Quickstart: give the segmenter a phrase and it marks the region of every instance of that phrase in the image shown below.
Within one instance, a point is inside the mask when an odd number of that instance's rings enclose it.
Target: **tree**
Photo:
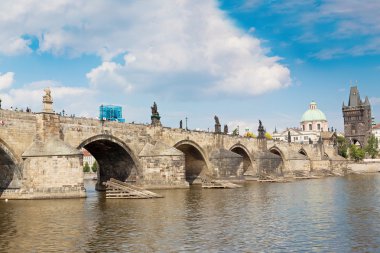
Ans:
[[[95,161],[92,166],[92,168],[91,168],[94,173],[96,173],[99,167],[98,163],[96,162],[98,161]]]
[[[347,152],[349,145],[349,144],[345,137],[341,136],[338,136],[337,138],[338,150],[338,154],[343,157],[346,158],[348,158],[348,154]]]
[[[90,172],[90,167],[88,163],[89,162],[86,162],[83,168],[83,172],[87,173]]]
[[[235,136],[239,135],[239,131],[237,127],[236,129],[233,130],[232,135]]]
[[[248,138],[256,138],[256,135],[251,132],[246,132],[244,136]]]
[[[376,158],[379,152],[378,149],[378,142],[377,138],[373,135],[372,134],[368,140],[368,143],[366,147],[365,146],[365,151],[372,159]]]
[[[266,131],[265,136],[267,140],[272,140],[273,138],[271,134],[267,132]]]
[[[355,162],[358,162],[364,159],[365,155],[365,151],[361,148],[353,144],[352,144],[349,149],[350,151],[350,155],[351,159],[355,160]]]

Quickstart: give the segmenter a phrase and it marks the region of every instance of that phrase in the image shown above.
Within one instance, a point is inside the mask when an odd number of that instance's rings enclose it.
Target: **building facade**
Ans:
[[[360,144],[363,148],[367,143],[368,139],[372,132],[372,125],[371,106],[368,97],[365,98],[364,102],[361,100],[358,88],[355,86],[351,87],[348,105],[346,106],[344,102],[343,103],[342,109],[344,121],[344,128],[345,138],[354,144]]]
[[[375,137],[375,139],[376,137],[378,141],[380,144],[380,124],[378,124],[372,127],[372,133]],[[379,148],[380,150],[380,147]]]
[[[280,132],[275,131],[273,134],[273,139],[280,141],[288,141],[290,134],[290,142],[301,143],[316,143],[320,138],[322,132],[328,132],[329,128],[327,119],[325,115],[322,111],[318,109],[316,102],[312,101],[309,105],[309,109],[303,114],[301,119],[299,128],[288,128],[284,131]]]
[[[303,132],[304,131],[313,132],[317,132],[328,131],[328,122],[325,115],[322,111],[317,108],[317,103],[313,101],[309,104],[309,108],[303,115],[301,119],[300,126]]]
[[[82,149],[83,155],[83,165],[85,165],[86,161],[89,165],[91,169],[96,160],[95,159],[86,149]]]

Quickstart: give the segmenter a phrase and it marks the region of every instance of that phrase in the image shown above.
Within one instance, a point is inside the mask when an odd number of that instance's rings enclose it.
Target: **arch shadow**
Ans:
[[[207,173],[208,168],[210,168],[207,156],[203,149],[199,146],[196,142],[188,140],[182,140],[174,145],[175,148],[179,150],[185,154],[185,175],[186,181],[190,184],[201,184],[201,179],[202,175]]]
[[[135,182],[142,178],[142,170],[139,161],[132,150],[121,140],[111,135],[102,134],[91,137],[83,141],[77,148],[80,149],[84,148],[95,158],[99,165],[98,174],[98,178],[96,186],[96,189],[101,191],[106,189],[103,184],[111,178],[114,178],[121,181],[131,181]]]
[[[254,164],[251,157],[252,157],[250,153],[247,148],[243,145],[239,143],[234,145],[229,149],[230,151],[240,155],[243,157],[243,174],[250,169],[252,169],[253,171],[254,165]],[[256,172],[257,174],[257,171]]]
[[[13,150],[0,138],[0,197],[6,189],[15,188],[20,188],[21,184],[22,172],[20,165],[21,163],[21,159],[17,159]]]

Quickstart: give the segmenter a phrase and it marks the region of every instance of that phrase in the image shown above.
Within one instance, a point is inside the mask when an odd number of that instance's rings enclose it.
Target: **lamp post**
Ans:
[[[187,117],[185,118],[186,130],[188,130],[187,122],[188,118]]]

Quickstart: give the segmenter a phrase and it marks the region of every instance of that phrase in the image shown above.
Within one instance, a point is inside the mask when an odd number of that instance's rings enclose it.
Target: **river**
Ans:
[[[233,189],[203,189],[199,188],[155,191],[165,196],[165,198],[148,200],[106,200],[103,194],[94,191],[94,181],[87,181],[88,198],[83,199],[17,201],[0,201],[0,252],[234,252],[380,252],[380,174],[371,174],[298,181],[290,183],[247,183],[243,188]]]

